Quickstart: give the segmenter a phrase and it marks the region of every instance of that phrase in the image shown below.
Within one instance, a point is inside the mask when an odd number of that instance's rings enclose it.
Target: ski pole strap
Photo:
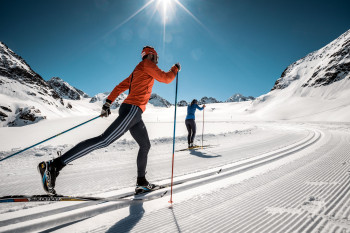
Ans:
[[[21,150],[13,154],[7,156],[1,159],[0,158],[0,162],[1,162],[7,159],[23,152],[38,145],[43,143],[52,139],[69,131],[79,127],[83,125],[100,117],[100,115],[98,116],[93,118],[80,124],[73,127],[60,133],[53,136],[42,141],[35,144],[31,146]]]

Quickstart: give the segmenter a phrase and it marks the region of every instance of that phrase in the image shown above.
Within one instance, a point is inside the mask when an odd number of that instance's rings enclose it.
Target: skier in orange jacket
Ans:
[[[61,156],[53,160],[40,162],[37,169],[41,175],[44,190],[50,195],[56,195],[55,182],[60,170],[67,164],[97,149],[106,147],[122,136],[125,132],[129,131],[140,147],[137,158],[137,178],[135,194],[154,190],[160,187],[159,186],[149,183],[145,177],[146,171],[148,153],[151,147],[146,127],[142,119],[142,113],[144,112],[152,91],[155,78],[158,82],[169,83],[173,81],[176,75],[181,68],[179,63],[174,64],[169,71],[165,72],[158,68],[158,55],[154,48],[150,46],[145,46],[141,52],[142,61],[136,67],[133,72],[129,76],[116,86],[107,98],[102,108],[101,117],[107,117],[111,114],[110,107],[113,101],[124,91],[129,90],[129,94],[122,104],[119,109],[119,115],[113,123],[106,129],[104,133],[96,137],[88,139],[78,144]]]

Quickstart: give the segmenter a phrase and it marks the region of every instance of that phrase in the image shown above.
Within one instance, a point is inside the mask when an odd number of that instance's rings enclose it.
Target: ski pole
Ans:
[[[203,141],[204,127],[204,115],[205,107],[203,110],[203,121],[202,134],[202,150],[203,148]]]
[[[98,116],[93,118],[87,121],[73,127],[60,133],[53,136],[49,138],[35,144],[31,146],[21,150],[4,158],[0,159],[0,162],[5,160],[11,157],[21,153],[40,144],[50,140],[69,131],[79,127],[83,125],[100,117],[100,115]]]
[[[174,120],[174,125],[173,142],[173,151],[172,162],[172,166],[171,183],[171,192],[170,199],[169,203],[173,203],[172,199],[173,187],[173,182],[174,166],[174,161],[175,145],[175,138],[176,122],[176,117],[177,103],[177,99],[178,83],[178,74],[177,72],[176,79],[176,84],[175,99],[175,103]]]

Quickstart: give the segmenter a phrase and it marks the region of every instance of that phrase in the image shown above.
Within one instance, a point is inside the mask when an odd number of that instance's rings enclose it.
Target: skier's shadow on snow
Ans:
[[[139,203],[135,204],[131,204],[129,208],[129,216],[126,217],[118,222],[105,232],[110,233],[119,232],[117,233],[124,232],[130,232],[135,226],[142,218],[145,212],[143,207],[143,203]]]
[[[196,157],[207,158],[214,158],[221,157],[221,155],[209,155],[205,153],[200,152],[202,151],[194,150],[190,150],[190,154],[193,155],[198,156]]]

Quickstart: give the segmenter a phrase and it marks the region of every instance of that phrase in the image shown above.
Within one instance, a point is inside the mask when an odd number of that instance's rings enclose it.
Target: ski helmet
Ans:
[[[149,46],[145,46],[145,48],[144,46],[141,54],[142,59],[149,54],[151,54],[155,55],[156,58],[158,56],[157,53],[153,47]]]

